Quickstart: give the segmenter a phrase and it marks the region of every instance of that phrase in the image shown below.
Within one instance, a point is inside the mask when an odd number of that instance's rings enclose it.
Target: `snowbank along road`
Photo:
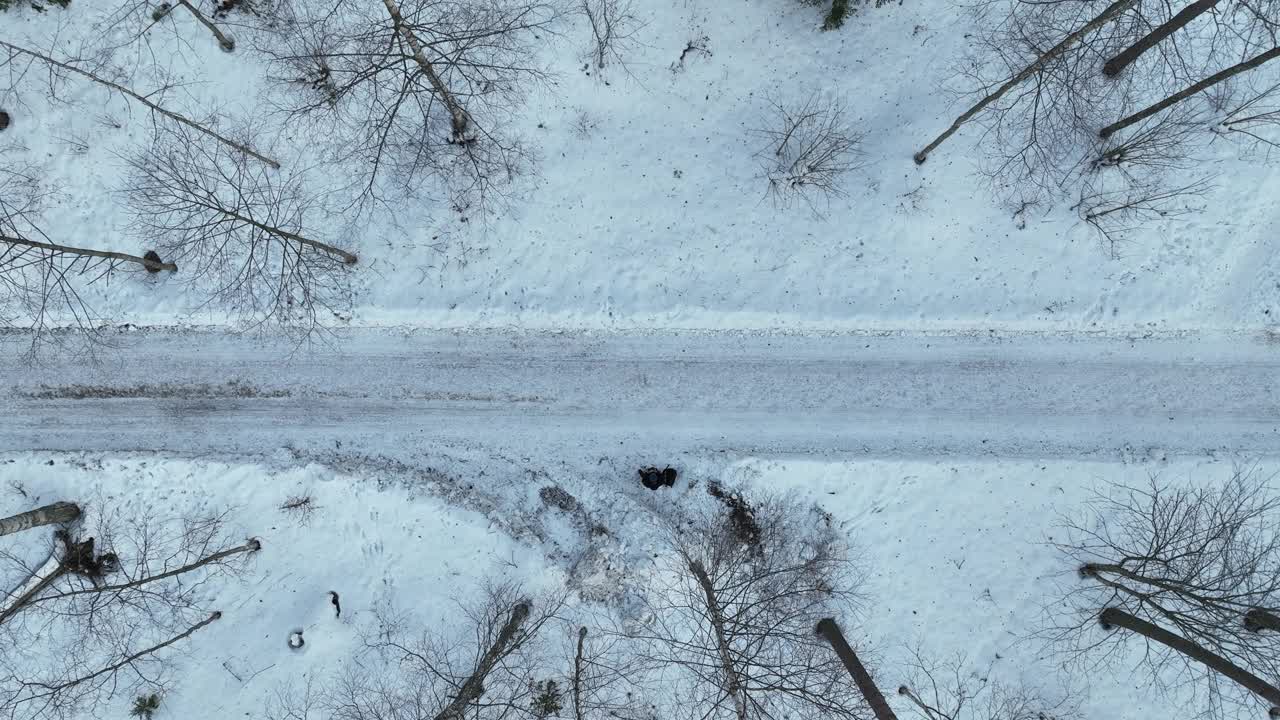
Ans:
[[[635,334],[539,334],[411,332],[352,329],[323,347],[296,353],[246,337],[200,332],[135,332],[97,367],[62,363],[31,369],[8,357],[0,368],[4,421],[0,425],[0,450],[170,451],[190,455],[256,455],[291,448],[330,449],[341,447],[384,453],[436,443],[483,447],[519,454],[523,447],[582,454],[705,452],[894,456],[1146,457],[1223,452],[1248,456],[1280,454],[1280,346],[1264,335],[1187,335],[1138,339],[1059,335],[1008,334],[799,336],[719,333]]]

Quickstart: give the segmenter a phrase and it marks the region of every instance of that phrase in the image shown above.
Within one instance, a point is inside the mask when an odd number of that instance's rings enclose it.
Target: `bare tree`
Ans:
[[[987,109],[995,116],[984,121],[1008,156],[1047,165],[1073,155],[1086,143],[1082,131],[1100,132],[1104,139],[1224,80],[1265,63],[1275,43],[1274,3],[1230,2],[1203,34],[1177,33],[1195,18],[1218,6],[1218,2],[1197,1],[1175,13],[1171,4],[1150,0],[1111,2],[1101,14],[1090,16],[1101,2],[1066,3],[1021,1],[1005,4],[976,0],[973,4],[982,29],[977,35],[979,51],[963,74],[978,83],[980,101],[956,121],[963,124]],[[1237,63],[1228,70],[1205,77],[1227,60]],[[937,144],[917,153],[917,163]],[[1243,62],[1238,58],[1256,53],[1262,54]],[[938,141],[960,127],[956,123]]]
[[[269,716],[274,720],[309,717],[308,711],[332,720],[455,720],[464,716],[481,720],[535,716],[531,701],[536,693],[535,638],[561,605],[561,598],[547,598],[534,603],[513,585],[490,587],[479,603],[463,605],[464,621],[453,626],[462,630],[450,637],[415,632],[416,622],[407,615],[387,610],[378,611],[377,626],[366,636],[366,651],[360,660],[339,671],[322,689],[310,686],[299,691],[282,693]]]
[[[1097,141],[1096,128],[1127,92],[1133,78],[1110,83],[1097,70],[1113,42],[1097,38],[1123,11],[1116,2],[1099,16],[1097,3],[1038,3],[1016,2],[1011,6],[981,1],[973,10],[978,28],[973,51],[958,73],[976,90],[963,96],[980,98],[971,115],[962,115],[963,123],[974,121],[984,128],[981,169],[998,193],[1035,194],[1036,201],[1053,201],[1066,187],[1082,157],[1088,157]]]
[[[1149,623],[1170,628],[1175,634],[1274,684],[1280,677],[1280,635],[1250,631],[1246,618],[1255,609],[1271,611],[1280,606],[1280,504],[1265,478],[1239,471],[1227,483],[1172,487],[1154,478],[1143,487],[1107,486],[1087,504],[1082,518],[1064,520],[1067,539],[1053,543],[1084,580],[1066,590],[1067,615],[1055,611],[1046,635],[1063,649],[1068,663],[1098,664],[1127,658],[1148,671],[1153,685],[1164,688],[1181,679],[1189,681],[1206,700],[1209,712],[1222,714],[1224,704],[1255,702],[1197,661],[1160,642],[1148,640],[1140,653],[1125,654],[1130,645],[1124,633],[1101,633],[1097,628],[1098,612],[1107,607]]]
[[[1043,203],[1073,204],[1083,221],[1097,229],[1112,248],[1127,230],[1155,218],[1192,209],[1187,202],[1207,190],[1207,182],[1183,176],[1182,171],[1197,164],[1195,154],[1213,127],[1222,135],[1231,135],[1210,92],[1266,63],[1276,44],[1275,0],[1168,3],[1158,0],[1061,2],[970,0],[977,28],[973,51],[956,73],[974,88],[972,106],[915,158],[919,162],[967,122],[983,126],[980,168],[998,195]],[[1188,27],[1196,17],[1213,19],[1192,31]],[[1246,114],[1252,123],[1265,124],[1267,119]]]
[[[908,665],[910,677],[898,690],[898,694],[909,701],[917,716],[924,720],[1069,720],[1080,715],[1068,692],[1061,699],[1048,700],[1039,693],[1019,685],[1009,685],[990,679],[990,669],[982,673],[966,672],[966,660],[962,655],[941,663],[930,660],[917,649]]]
[[[609,65],[616,65],[626,68],[625,52],[635,43],[635,36],[643,26],[635,15],[630,0],[580,0],[580,10],[587,21],[592,33],[591,45],[588,52],[589,62],[598,72],[603,70]]]
[[[59,530],[50,560],[32,568],[18,551],[0,554],[0,566],[11,580],[24,578],[8,596],[0,614],[0,635],[5,640],[0,655],[0,718],[69,718],[92,712],[113,699],[161,689],[169,679],[168,657],[174,647],[222,616],[203,607],[207,584],[239,574],[245,560],[261,547],[257,540],[235,544],[226,531],[224,517],[154,519],[118,510],[94,517],[80,532],[95,532],[91,538]]]
[[[874,713],[877,720],[898,720],[872,677],[856,653],[848,643],[834,618],[824,618],[818,622],[815,631],[828,642],[847,670],[867,703]]]
[[[1228,137],[1239,136],[1245,138],[1249,143],[1263,146],[1269,150],[1280,148],[1280,87],[1280,83],[1272,83],[1241,98],[1234,100],[1229,96],[1225,99],[1221,122],[1215,128],[1217,132]]]
[[[1087,182],[1082,186],[1078,203],[1074,207],[1082,221],[1098,233],[1113,258],[1122,255],[1120,249],[1127,240],[1129,234],[1140,226],[1155,219],[1180,216],[1197,211],[1199,203],[1212,187],[1210,178],[1202,178],[1185,185],[1169,187],[1157,179],[1145,181],[1125,177],[1113,190],[1103,183]]]
[[[1138,125],[1131,130],[1095,143],[1087,155],[1085,166],[1071,169],[1080,172],[1085,185],[1096,184],[1098,177],[1105,174],[1118,175],[1129,184],[1162,180],[1168,174],[1196,166],[1195,154],[1191,147],[1195,141],[1203,139],[1206,122],[1202,117],[1186,112],[1172,112]]]
[[[1116,132],[1157,114],[1181,102],[1237,75],[1253,70],[1270,61],[1280,57],[1280,45],[1196,82],[1171,95],[1143,109],[1102,128],[1099,132],[1099,136],[1105,139]]]
[[[769,186],[769,194],[779,206],[789,206],[798,199],[804,201],[815,213],[819,212],[818,202],[828,202],[832,196],[843,195],[843,182],[847,174],[859,166],[857,160],[861,137],[851,126],[845,117],[845,109],[842,102],[813,95],[800,104],[771,103],[774,112],[767,125],[754,131],[766,140],[766,145],[757,154]]]
[[[834,613],[848,610],[853,599],[852,575],[843,539],[823,513],[769,498],[750,505],[743,497],[720,491],[730,510],[689,519],[671,530],[672,553],[662,571],[669,583],[654,583],[644,596],[646,622],[632,631],[643,667],[667,670],[660,680],[673,706],[662,710],[662,717],[758,719],[782,717],[863,718],[867,708],[834,652],[813,630],[818,621]]]
[[[235,41],[228,36],[211,20],[202,13],[188,0],[177,0],[193,17],[210,31],[218,42],[221,49],[226,52],[232,52],[235,48]]]
[[[593,633],[585,626],[580,626],[572,634],[570,671],[568,675],[568,710],[574,720],[595,720],[599,718],[639,718],[654,714],[653,704],[646,706],[641,702],[640,686],[633,675],[637,667],[629,638],[613,632]]]
[[[0,48],[7,50],[7,57],[4,63],[12,65],[23,59],[42,63],[55,73],[83,78],[106,88],[146,107],[155,114],[193,131],[200,133],[273,168],[279,169],[280,165],[277,161],[253,149],[249,144],[231,139],[205,123],[199,122],[167,108],[152,100],[149,93],[141,93],[88,70],[78,67],[71,62],[64,62],[44,53],[15,45],[0,40]]]
[[[414,29],[405,20],[396,0],[382,0],[393,23],[393,30],[409,49],[418,69],[429,82],[431,88],[448,111],[451,121],[451,141],[455,143],[467,143],[471,121],[469,116],[456,95],[446,86],[434,64],[426,56],[423,45]]]
[[[1132,45],[1107,61],[1103,68],[1103,74],[1109,77],[1114,77],[1122,72],[1143,54],[1184,27],[1196,18],[1214,8],[1221,0],[1196,0],[1162,24],[1155,28]]]
[[[508,132],[509,120],[531,88],[547,76],[534,57],[537,46],[551,32],[558,15],[555,6],[532,0],[386,0],[381,3],[329,0],[300,9],[293,30],[263,48],[274,60],[277,79],[286,93],[282,105],[290,121],[310,120],[334,139],[329,159],[354,167],[353,186],[364,203],[417,193],[428,180],[440,182],[458,207],[485,206],[499,197],[532,157],[519,138]]]
[[[76,520],[80,515],[80,509],[76,504],[67,502],[58,502],[4,518],[0,518],[0,536],[11,534],[50,524],[65,524]]]
[[[1016,87],[1044,71],[1049,64],[1057,62],[1086,37],[1112,21],[1137,4],[1138,0],[1115,0],[1102,11],[1082,24],[1051,47],[1034,55],[1032,60],[1006,80],[981,97],[979,101],[956,118],[949,128],[913,156],[917,164],[923,164],[930,154],[964,125],[985,109],[1000,100]]]
[[[75,339],[77,348],[91,355],[105,340],[100,331],[101,320],[92,303],[83,293],[86,286],[108,281],[123,267],[138,267],[152,273],[177,268],[153,253],[142,256],[55,243],[41,228],[41,218],[46,201],[53,193],[41,183],[35,168],[7,163],[0,166],[0,318],[11,324],[24,328],[31,339],[24,356],[28,362],[36,361],[47,344],[67,346]],[[64,326],[71,328],[73,333],[62,332]]]
[[[281,177],[231,151],[182,128],[160,128],[156,143],[128,163],[133,171],[124,194],[134,217],[133,231],[155,241],[163,253],[183,266],[188,280],[207,292],[213,304],[229,308],[252,327],[272,322],[310,334],[344,309],[347,298],[347,268],[358,260],[351,252],[315,238],[323,223],[319,199],[308,192],[301,173]]]
[[[148,13],[151,21],[146,27],[171,17],[175,7],[182,7],[186,13],[211,32],[221,49],[226,52],[233,52],[236,46],[234,41],[223,29],[188,0],[176,0],[172,3],[166,0],[157,4],[148,1],[127,3],[121,7],[117,8],[112,19],[114,24],[131,17],[136,21]]]
[[[1152,623],[1148,622],[1116,608],[1107,608],[1098,617],[1104,629],[1122,628],[1131,631],[1172,650],[1184,657],[1202,664],[1217,673],[1233,681],[1272,705],[1270,712],[1273,717],[1280,704],[1280,688],[1248,671],[1192,642]]]

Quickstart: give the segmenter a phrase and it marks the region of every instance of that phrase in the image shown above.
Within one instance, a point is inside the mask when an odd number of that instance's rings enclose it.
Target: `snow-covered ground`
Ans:
[[[819,32],[820,12],[793,1],[660,0],[633,4],[637,23],[627,71],[607,68],[604,79],[581,70],[590,33],[582,17],[570,14],[546,44],[542,60],[553,76],[510,121],[541,157],[534,172],[516,184],[510,205],[487,221],[463,218],[439,201],[417,200],[335,233],[361,255],[354,324],[453,327],[935,329],[983,327],[1128,330],[1135,328],[1252,328],[1271,325],[1280,297],[1280,252],[1271,237],[1276,220],[1276,172],[1215,144],[1197,169],[1217,175],[1205,212],[1156,221],[1133,232],[1115,259],[1064,201],[1013,217],[977,173],[981,127],[968,127],[919,168],[910,155],[951,121],[957,107],[944,87],[965,50],[969,19],[948,3],[908,2],[860,11],[838,32]],[[11,157],[34,163],[59,196],[46,214],[46,230],[67,242],[143,251],[148,238],[133,235],[120,196],[123,159],[140,150],[150,133],[145,111],[86,83],[72,84],[51,104],[41,70],[31,68],[8,96],[16,120],[0,141],[19,148]],[[846,101],[853,126],[864,135],[860,168],[818,218],[803,205],[779,209],[769,202],[756,153],[764,142],[754,131],[769,124],[769,99],[800,101],[817,91]],[[144,90],[161,84],[149,69],[155,57],[175,88],[157,97],[196,118],[214,114],[229,128],[241,117],[266,117],[266,70],[247,39],[229,56],[184,12],[151,29],[134,80]],[[181,273],[166,281],[124,276],[101,290],[100,309],[117,320],[144,324],[217,321],[184,296]],[[76,56],[97,14],[110,12],[115,3],[81,3],[68,13],[7,13],[0,37]],[[290,132],[272,145],[290,173],[305,163],[308,149],[332,140]],[[671,68],[688,42],[705,37],[706,53],[692,53],[678,73]],[[123,51],[115,65],[138,65],[134,51]]]
[[[208,601],[225,615],[185,647],[158,717],[254,718],[283,683],[320,679],[357,657],[379,602],[412,609],[429,628],[458,625],[457,607],[487,582],[598,584],[612,591],[646,583],[663,519],[706,500],[706,482],[814,501],[835,515],[867,574],[861,616],[841,619],[893,701],[910,647],[939,658],[964,654],[964,674],[1049,687],[1065,678],[1033,635],[1057,584],[1075,580],[1044,542],[1099,482],[1217,482],[1244,464],[1265,475],[1280,470],[1280,372],[1274,319],[1280,310],[1277,173],[1216,146],[1202,164],[1218,176],[1204,212],[1156,221],[1134,231],[1115,257],[1063,201],[1016,215],[978,176],[980,127],[968,127],[918,168],[910,155],[951,121],[958,106],[944,89],[966,48],[970,21],[951,3],[911,0],[858,11],[841,31],[819,33],[820,12],[791,0],[654,0],[638,3],[628,71],[583,72],[586,21],[570,14],[540,56],[553,75],[510,120],[540,158],[497,215],[468,218],[426,197],[333,231],[356,252],[354,314],[312,347],[228,334],[224,317],[185,291],[184,278],[124,273],[85,292],[118,327],[96,365],[65,357],[27,368],[4,345],[0,365],[0,516],[61,498],[147,517],[229,510],[237,532],[263,541],[241,581],[210,587]],[[52,194],[41,222],[54,241],[133,252],[147,250],[121,203],[125,161],[150,138],[147,113],[90,84],[59,85],[55,100],[39,66],[11,65],[0,100],[15,122],[0,138],[4,159],[33,165]],[[248,34],[235,54],[224,54],[186,13],[175,13],[109,64],[137,71],[129,79],[170,107],[234,130],[238,118],[267,116],[266,69]],[[863,139],[860,167],[821,213],[771,204],[756,156],[772,100],[799,101],[816,92],[843,99]],[[115,3],[75,0],[68,11],[0,13],[0,39],[76,57]],[[1187,698],[1154,696],[1139,677],[1111,670],[1072,677],[1085,718],[1178,718]],[[270,145],[289,173],[309,163],[327,138],[288,131]],[[612,533],[603,547],[538,493],[554,484]],[[670,462],[683,472],[675,489],[649,493],[636,482],[636,467]],[[279,510],[290,497],[311,496],[318,509],[307,519]],[[690,40],[706,48],[674,66]],[[335,618],[328,591],[340,593],[344,613]],[[286,641],[300,629],[307,644],[297,652]]]
[[[853,541],[866,599],[859,617],[842,618],[849,638],[876,663],[879,680],[889,691],[908,679],[903,663],[912,648],[938,659],[964,655],[963,675],[1007,683],[1024,681],[1052,692],[1059,681],[1055,659],[1033,635],[1059,584],[1075,582],[1073,571],[1048,546],[1060,514],[1073,514],[1092,489],[1105,481],[1139,484],[1154,473],[1172,483],[1218,483],[1236,468],[1231,462],[1206,460],[1135,464],[1059,461],[846,461],[692,458],[676,488],[652,494],[635,484],[629,467],[554,467],[529,459],[491,459],[452,467],[446,459],[431,475],[400,468],[337,470],[319,465],[284,467],[133,455],[29,453],[0,458],[0,487],[21,487],[28,496],[6,490],[0,510],[17,510],[34,503],[75,496],[151,518],[232,509],[235,530],[263,541],[242,579],[209,590],[209,603],[225,615],[183,650],[175,664],[175,679],[164,698],[165,717],[259,717],[264,703],[288,682],[322,681],[338,668],[361,658],[360,632],[369,629],[375,607],[392,601],[441,631],[460,620],[455,602],[470,599],[487,580],[514,580],[535,588],[563,581],[592,545],[565,514],[538,500],[538,487],[555,484],[575,496],[586,513],[614,533],[605,552],[615,573],[581,580],[623,589],[643,582],[660,547],[659,518],[706,501],[704,486],[710,479],[750,492],[778,490],[828,509]],[[1174,699],[1152,695],[1140,678],[1117,672],[1074,677],[1084,716],[1126,720],[1167,717]],[[282,512],[278,506],[296,496],[311,496],[318,508],[307,518]],[[288,648],[288,634],[301,629],[307,644],[298,651]],[[336,618],[328,592],[340,593],[342,614]],[[512,488],[509,477],[523,474],[530,481]],[[1278,468],[1263,463],[1253,469],[1270,474]],[[451,482],[472,486],[461,492]]]

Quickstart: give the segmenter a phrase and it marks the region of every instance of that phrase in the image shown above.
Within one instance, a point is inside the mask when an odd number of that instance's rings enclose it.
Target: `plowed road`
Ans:
[[[357,447],[379,451],[435,443],[475,446],[515,453],[533,446],[590,453],[712,451],[904,457],[1100,457],[1227,453],[1245,456],[1280,455],[1280,346],[1252,334],[1131,339],[1057,335],[910,335],[814,337],[743,334],[542,334],[357,331],[336,338],[332,345],[295,354],[242,337],[205,333],[134,332],[99,367],[65,363],[32,369],[6,356],[0,370],[0,450],[165,450],[190,455],[249,455],[273,453],[284,447]]]

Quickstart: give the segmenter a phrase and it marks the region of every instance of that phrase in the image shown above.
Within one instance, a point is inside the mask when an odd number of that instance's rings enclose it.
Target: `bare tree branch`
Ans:
[[[849,673],[878,720],[898,720],[891,709],[871,676],[844,637],[834,618],[824,618],[817,623],[815,631],[829,643]]]
[[[474,206],[483,211],[502,198],[512,182],[533,157],[519,138],[507,133],[510,118],[531,88],[548,77],[534,56],[542,38],[552,31],[560,13],[554,5],[536,0],[400,0],[379,5],[346,0],[331,0],[301,9],[295,30],[263,49],[273,60],[282,109],[290,122],[314,122],[316,131],[330,138],[328,159],[351,177],[356,209],[363,211],[440,187],[460,213]]]
[[[226,52],[232,52],[235,48],[235,42],[222,31],[216,24],[206,17],[193,5],[187,0],[176,0],[186,9],[203,25],[210,30],[218,42],[221,49]]]
[[[418,632],[416,623],[408,616],[380,609],[377,626],[367,633],[365,661],[338,674],[320,688],[280,694],[269,716],[273,720],[302,720],[313,710],[329,720],[454,720],[465,717],[475,720],[494,720],[533,715],[532,704],[536,686],[535,640],[543,627],[562,606],[563,598],[556,596],[530,601],[516,586],[489,587],[480,603],[463,605],[464,621],[450,625],[459,632],[437,633]]]
[[[867,708],[837,658],[814,632],[815,623],[852,602],[851,575],[842,541],[824,514],[769,498],[754,503],[715,484],[714,490],[729,510],[688,518],[671,531],[674,554],[662,574],[670,573],[671,583],[653,583],[644,596],[646,622],[626,632],[637,649],[639,668],[662,672],[663,697],[671,697],[672,707],[659,711],[662,717],[763,720],[780,717],[862,718]]]
[[[129,88],[106,79],[96,74],[57,60],[48,55],[0,40],[0,47],[6,48],[10,53],[27,56],[55,68],[80,76],[130,98],[162,116],[216,140],[275,169],[280,169],[280,163],[260,153],[246,144],[235,141],[203,125],[180,114],[165,108]]]
[[[86,716],[120,695],[162,690],[169,679],[173,647],[220,617],[203,607],[211,583],[235,577],[259,545],[255,540],[234,548],[228,541],[223,516],[156,519],[116,507],[81,518],[76,535],[60,530],[54,555],[39,568],[28,568],[18,555],[0,551],[0,572],[26,577],[9,596],[0,612],[0,717],[59,720]]]
[[[1104,139],[1121,130],[1167,109],[1188,98],[1242,73],[1252,70],[1272,60],[1280,57],[1280,46],[1270,50],[1203,79],[1135,113],[1102,128],[1099,132],[1099,136]]]
[[[914,155],[915,164],[923,164],[931,153],[970,120],[984,109],[999,100],[1014,88],[1032,76],[1050,62],[1061,56],[1089,34],[1110,22],[1137,3],[1139,0],[1116,0],[1095,17],[1075,31],[1065,37],[1057,44],[1043,53],[1032,62],[955,119],[949,128]]]
[[[1148,50],[1160,43],[1201,15],[1213,9],[1221,0],[1196,0],[1167,21],[1109,60],[1103,67],[1103,74],[1109,77],[1117,76]]]
[[[186,268],[189,282],[209,292],[210,302],[228,306],[253,327],[274,320],[284,327],[297,327],[306,335],[322,328],[328,315],[339,316],[347,297],[347,268],[358,259],[353,253],[318,239],[312,233],[320,228],[322,212],[316,197],[309,192],[300,173],[281,179],[222,146],[180,129],[162,130],[157,143],[128,162],[133,172],[125,196],[135,219],[134,231],[157,242],[161,250]]]
[[[1066,614],[1056,611],[1043,635],[1064,652],[1064,662],[1094,667],[1125,659],[1126,633],[1097,634],[1098,611],[1108,607],[1169,631],[1273,684],[1280,679],[1280,635],[1250,631],[1247,616],[1252,609],[1280,607],[1280,499],[1275,498],[1266,479],[1241,470],[1225,482],[1175,486],[1154,478],[1141,488],[1118,485],[1103,488],[1089,501],[1082,518],[1064,520],[1068,538],[1053,543],[1084,581],[1065,589]],[[1148,672],[1153,687],[1165,688],[1179,676],[1205,698],[1209,714],[1222,715],[1224,703],[1253,704],[1253,700],[1222,684],[1194,658],[1176,653],[1163,643],[1146,642],[1145,651],[1132,656],[1132,663]]]
[[[1101,613],[1099,620],[1105,628],[1120,627],[1145,636],[1229,678],[1275,706],[1280,706],[1280,689],[1244,669],[1190,641],[1155,625],[1116,608],[1108,608]]]

